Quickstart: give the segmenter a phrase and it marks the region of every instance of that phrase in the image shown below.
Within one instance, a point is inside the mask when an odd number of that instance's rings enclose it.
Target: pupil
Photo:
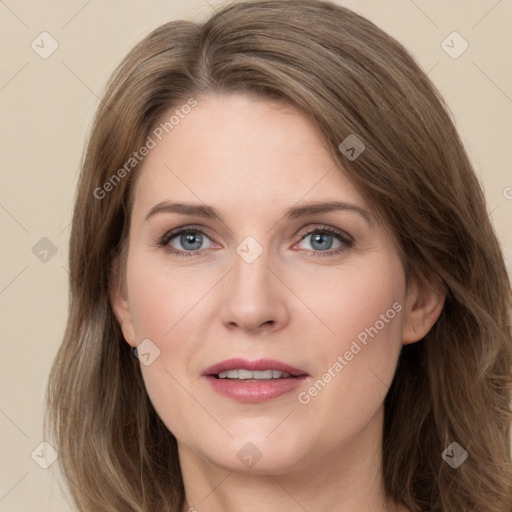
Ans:
[[[328,234],[317,233],[317,234],[313,236],[312,242],[311,242],[313,247],[319,249],[328,249],[331,247],[332,243],[332,236]],[[326,237],[327,239],[331,238],[330,243],[327,244],[327,246],[321,246],[322,242],[325,242]],[[315,247],[316,242],[320,244],[320,246]]]
[[[187,234],[182,235],[181,240],[182,243],[184,247],[191,249],[196,249],[200,248],[202,242],[201,238],[202,238],[200,234],[189,233]],[[193,247],[187,246],[188,243],[189,243],[196,246]]]

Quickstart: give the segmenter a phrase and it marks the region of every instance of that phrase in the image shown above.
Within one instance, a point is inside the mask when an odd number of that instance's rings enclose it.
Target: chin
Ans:
[[[271,429],[263,429],[255,428],[251,430],[246,429],[243,435],[237,434],[234,439],[223,437],[223,441],[205,448],[204,456],[216,465],[230,471],[249,474],[283,474],[296,470],[302,459],[305,451],[304,442],[304,437],[286,428],[279,432],[279,426],[273,433]],[[278,424],[274,421],[274,428]]]

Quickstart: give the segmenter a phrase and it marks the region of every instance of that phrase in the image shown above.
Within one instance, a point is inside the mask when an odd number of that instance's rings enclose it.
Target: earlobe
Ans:
[[[116,284],[111,287],[109,295],[111,306],[117,321],[121,328],[124,337],[128,344],[133,347],[137,345],[131,310],[125,287]]]
[[[446,294],[445,290],[434,287],[429,283],[424,282],[422,283],[415,283],[410,286],[406,300],[404,318],[402,330],[402,344],[409,344],[420,340],[426,336],[440,316],[445,302]]]

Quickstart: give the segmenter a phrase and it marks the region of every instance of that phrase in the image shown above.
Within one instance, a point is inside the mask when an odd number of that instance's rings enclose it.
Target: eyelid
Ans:
[[[324,224],[318,224],[313,227],[311,225],[304,229],[299,231],[297,235],[301,237],[301,241],[305,236],[317,232],[327,232],[334,235],[345,238],[346,242],[353,242],[354,238],[347,232],[341,229],[331,226]]]
[[[299,241],[294,244],[300,243],[308,236],[314,233],[320,232],[327,233],[338,239],[343,246],[337,249],[321,251],[305,250],[317,256],[328,256],[338,254],[352,247],[355,241],[353,237],[345,231],[335,227],[323,224],[315,224],[313,223],[297,232],[293,237],[300,237]],[[201,249],[190,251],[170,249],[170,240],[180,235],[189,231],[195,232],[204,236],[214,243],[217,243],[213,237],[208,233],[209,230],[203,226],[193,225],[185,225],[167,231],[155,241],[155,245],[164,248],[171,254],[182,256],[202,255],[207,249]]]
[[[341,246],[336,249],[331,249],[322,251],[306,249],[307,252],[315,257],[322,257],[337,256],[352,248],[355,242],[354,238],[348,233],[338,228],[323,224],[325,225],[310,226],[299,233],[300,239],[298,243],[302,242],[306,237],[314,233],[327,233],[335,238],[340,242]]]
[[[202,253],[206,249],[200,250],[190,251],[178,250],[174,248],[171,249],[170,242],[172,239],[189,231],[199,233],[209,239],[211,242],[216,243],[212,236],[208,234],[208,229],[202,226],[186,225],[166,231],[163,236],[160,237],[155,240],[155,244],[157,247],[161,247],[167,250],[170,254],[190,256]]]

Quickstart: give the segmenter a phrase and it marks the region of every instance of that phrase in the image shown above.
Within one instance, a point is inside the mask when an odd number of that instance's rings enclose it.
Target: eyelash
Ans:
[[[316,257],[324,257],[337,255],[354,246],[354,240],[339,229],[329,226],[323,226],[320,228],[314,228],[299,234],[301,241],[311,234],[318,233],[327,233],[335,236],[343,245],[337,249],[325,251],[321,251],[307,250]],[[165,249],[171,254],[178,256],[187,257],[201,255],[203,251],[185,251],[170,249],[169,242],[174,238],[185,233],[198,233],[210,239],[210,237],[201,229],[190,227],[178,228],[165,233],[162,237],[156,240],[156,245]]]

